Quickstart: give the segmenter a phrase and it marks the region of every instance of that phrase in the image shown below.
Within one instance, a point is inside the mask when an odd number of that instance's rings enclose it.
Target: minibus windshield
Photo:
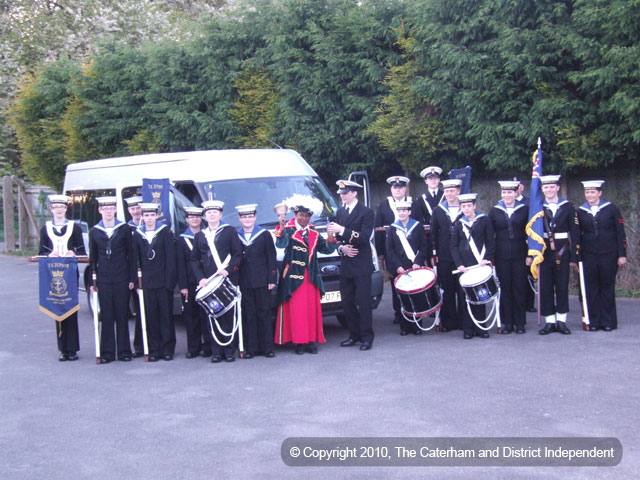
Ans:
[[[311,176],[297,176],[293,177],[273,177],[238,179],[223,181],[198,183],[200,194],[203,199],[213,198],[224,202],[223,220],[227,223],[234,226],[240,226],[234,206],[257,203],[257,223],[266,228],[273,228],[277,223],[277,216],[273,210],[274,206],[294,194],[309,195],[320,200],[323,204],[323,210],[320,216],[312,216],[311,222],[317,226],[323,226],[333,219],[339,207],[326,186],[319,178]],[[289,213],[286,218],[291,218],[293,214]]]

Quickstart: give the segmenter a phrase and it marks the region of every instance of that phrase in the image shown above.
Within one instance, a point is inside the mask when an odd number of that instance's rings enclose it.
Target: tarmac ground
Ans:
[[[610,333],[581,331],[578,300],[572,296],[568,324],[574,334],[539,336],[535,314],[528,314],[526,335],[493,335],[488,339],[463,340],[461,331],[401,337],[397,325],[393,325],[388,287],[374,317],[375,339],[372,351],[338,346],[347,335],[334,318],[325,319],[326,344],[319,345],[319,355],[294,355],[292,346],[279,347],[275,358],[238,359],[233,363],[211,364],[208,358],[185,359],[185,329],[178,323],[176,357],[170,362],[145,363],[142,359],[96,366],[92,321],[81,294],[79,362],[57,362],[54,321],[38,311],[37,264],[29,264],[25,258],[0,255],[0,362],[2,427],[0,431],[0,471],[3,479],[53,479],[308,478],[565,478],[632,479],[640,469],[640,423],[639,300],[618,299],[619,329]],[[288,466],[280,455],[284,441],[291,437],[375,437],[411,437],[615,437],[622,443],[623,455],[619,465],[590,467],[472,466]]]

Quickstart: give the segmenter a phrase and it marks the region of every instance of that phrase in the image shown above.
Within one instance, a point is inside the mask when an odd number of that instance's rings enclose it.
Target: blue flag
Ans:
[[[465,194],[470,192],[471,180],[471,169],[470,165],[460,169],[454,169],[449,172],[449,179],[461,179],[462,181],[461,189],[460,193]]]
[[[63,321],[72,314],[78,311],[79,307],[78,298],[78,279],[77,258],[73,257],[43,257],[39,259],[39,310],[58,321]]]
[[[142,195],[144,203],[155,203],[159,204],[158,217],[158,221],[166,225],[171,229],[170,200],[170,183],[169,179],[154,179],[142,178]]]
[[[533,153],[532,164],[532,176],[529,205],[529,221],[526,227],[526,231],[528,238],[528,255],[534,257],[530,269],[534,279],[538,279],[538,265],[543,261],[543,257],[546,246],[543,237],[544,228],[543,219],[544,214],[543,205],[543,195],[541,190],[542,160],[543,158],[541,146],[541,138],[538,141],[538,149]]]

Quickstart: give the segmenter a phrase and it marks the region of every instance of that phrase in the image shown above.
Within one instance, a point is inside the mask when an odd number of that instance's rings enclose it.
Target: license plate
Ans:
[[[341,300],[341,296],[340,291],[329,291],[331,292],[326,292],[321,298],[321,303],[329,303],[340,302]]]

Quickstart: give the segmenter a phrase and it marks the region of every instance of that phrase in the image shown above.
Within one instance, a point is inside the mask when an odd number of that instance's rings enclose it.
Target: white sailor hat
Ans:
[[[117,197],[115,196],[103,196],[101,197],[96,197],[96,199],[100,207],[111,206],[115,206],[117,202]]]
[[[459,202],[462,203],[466,203],[471,202],[476,203],[477,193],[467,193],[465,194],[461,194],[457,196]]]
[[[67,195],[59,194],[52,194],[47,196],[50,203],[51,204],[62,204],[66,205],[68,204],[70,199]]]
[[[462,184],[462,180],[460,179],[446,179],[448,180],[443,180],[441,183],[443,187],[443,189],[452,188],[461,188]]]
[[[157,212],[159,208],[159,204],[155,203],[140,203],[140,206],[143,213],[146,212]]]
[[[125,199],[126,202],[129,207],[138,205],[142,203],[142,197],[140,196],[133,196]]]
[[[346,193],[352,191],[357,191],[356,189],[360,188],[364,188],[359,184],[353,181],[347,180],[339,180],[335,183],[337,184],[339,188],[336,192],[340,194]]]
[[[424,169],[420,172],[420,176],[423,178],[427,178],[435,176],[439,177],[442,173],[442,168],[435,166],[429,166]]]
[[[244,205],[240,205],[235,207],[239,216],[247,215],[251,215],[256,213],[258,204],[246,204]]]
[[[410,181],[410,179],[404,176],[392,176],[388,178],[387,178],[386,182],[393,187],[403,187],[408,185]]]
[[[499,184],[502,190],[512,190],[516,191],[518,188],[520,184],[520,182],[516,180],[506,180],[502,181],[498,181]]]
[[[203,209],[203,213],[209,210],[214,209],[221,211],[223,210],[224,202],[223,202],[219,200],[207,200],[201,204]]]
[[[559,184],[560,182],[561,175],[545,175],[539,177],[542,185],[549,184]]]
[[[185,206],[184,209],[186,216],[201,216],[203,212],[203,209],[199,207],[191,206]]]
[[[603,183],[606,181],[602,180],[592,180],[590,181],[584,181],[580,182],[583,184],[585,190],[590,189],[594,189],[601,190],[602,188]]]
[[[273,209],[276,214],[285,214],[287,211],[287,205],[283,202],[274,205]]]
[[[401,201],[395,202],[395,206],[394,204],[396,210],[403,209],[408,209],[410,210],[412,206],[411,202],[403,200]]]

